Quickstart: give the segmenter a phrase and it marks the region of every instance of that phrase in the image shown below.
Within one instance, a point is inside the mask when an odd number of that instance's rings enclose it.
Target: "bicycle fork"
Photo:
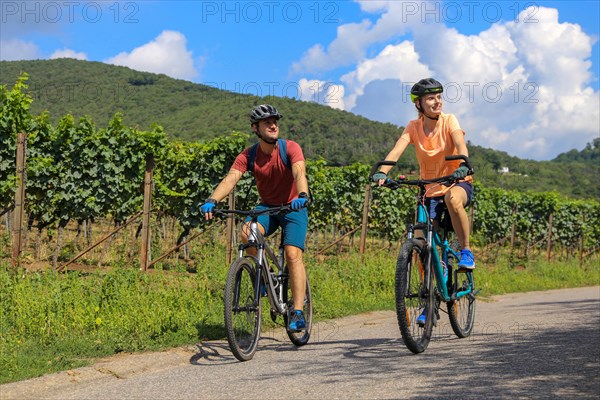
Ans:
[[[414,239],[414,230],[419,230],[426,233],[426,239],[422,237],[416,237],[423,241],[421,248],[422,259],[425,261],[423,265],[423,289],[425,298],[433,297],[433,325],[436,326],[439,319],[439,307],[440,303],[439,298],[439,292],[435,289],[434,280],[433,282],[435,272],[433,263],[434,259],[437,254],[432,246],[434,240],[433,235],[433,231],[426,223],[417,223],[408,227],[408,239]],[[429,293],[432,289],[433,293]]]

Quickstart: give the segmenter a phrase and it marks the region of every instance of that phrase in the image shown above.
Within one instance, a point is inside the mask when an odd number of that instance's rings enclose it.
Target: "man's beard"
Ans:
[[[277,139],[273,139],[266,137],[261,134],[259,134],[259,137],[264,141],[269,144],[275,144],[277,141]]]

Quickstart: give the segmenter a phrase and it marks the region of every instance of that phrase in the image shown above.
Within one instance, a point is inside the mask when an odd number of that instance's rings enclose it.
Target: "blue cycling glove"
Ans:
[[[203,214],[212,213],[217,203],[215,199],[210,198],[205,201],[205,202],[200,208],[200,209]]]
[[[290,204],[291,209],[294,210],[298,210],[300,209],[308,206],[308,200],[307,195],[305,192],[301,192],[298,197],[292,200]]]

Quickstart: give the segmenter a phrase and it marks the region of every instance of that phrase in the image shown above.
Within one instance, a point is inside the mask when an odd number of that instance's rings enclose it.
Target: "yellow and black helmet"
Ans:
[[[438,93],[443,93],[443,87],[441,83],[436,80],[432,78],[428,78],[426,79],[422,79],[412,86],[411,91],[411,101],[414,103],[419,98],[427,94]]]

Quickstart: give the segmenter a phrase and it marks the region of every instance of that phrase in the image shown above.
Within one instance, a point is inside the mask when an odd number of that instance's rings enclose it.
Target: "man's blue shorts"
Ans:
[[[429,213],[429,218],[433,220],[436,219],[439,221],[441,220],[445,207],[444,200],[444,196],[437,197],[426,198],[426,203],[427,209]],[[469,182],[459,182],[456,186],[460,187],[464,189],[467,195],[467,203],[463,206],[467,207],[471,203],[473,194],[473,185]]]
[[[258,222],[265,230],[265,237],[274,233],[278,227],[282,228],[284,245],[291,245],[299,248],[304,251],[304,246],[306,238],[308,225],[308,213],[306,207],[283,215],[259,215]],[[269,206],[261,203],[254,208],[260,210],[270,208]],[[250,222],[252,218],[248,217],[245,221]]]

